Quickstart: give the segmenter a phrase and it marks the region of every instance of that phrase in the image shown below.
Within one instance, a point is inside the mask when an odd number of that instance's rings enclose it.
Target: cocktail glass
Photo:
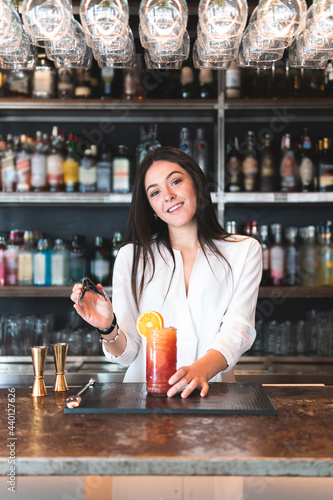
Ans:
[[[146,380],[147,384],[146,389],[149,394],[161,395],[166,394],[170,386],[168,382],[169,378],[176,372],[177,356],[177,333],[175,327],[167,327],[169,328],[149,329],[147,333],[147,353],[146,376]]]

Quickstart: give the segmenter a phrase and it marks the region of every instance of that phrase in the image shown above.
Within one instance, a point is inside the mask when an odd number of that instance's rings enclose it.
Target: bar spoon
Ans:
[[[80,404],[82,399],[80,395],[90,387],[94,385],[95,381],[95,379],[94,378],[90,378],[87,384],[82,387],[78,392],[76,395],[69,396],[66,400],[66,404],[67,408],[71,408],[70,409],[78,407]]]

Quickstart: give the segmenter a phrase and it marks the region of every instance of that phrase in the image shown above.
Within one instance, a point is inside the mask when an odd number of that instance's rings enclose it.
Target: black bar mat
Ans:
[[[173,397],[147,395],[146,385],[141,383],[97,383],[83,394],[81,404],[78,408],[70,409],[66,407],[64,411],[68,414],[85,413],[122,413],[170,414],[243,414],[276,415],[277,411],[262,385],[258,383],[211,383],[208,395],[202,399],[199,391],[195,391],[187,398],[181,398],[180,393]]]

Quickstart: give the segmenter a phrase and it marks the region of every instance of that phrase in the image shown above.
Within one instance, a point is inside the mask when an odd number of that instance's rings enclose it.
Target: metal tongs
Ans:
[[[84,277],[82,281],[83,288],[81,294],[79,298],[79,305],[82,306],[81,302],[84,296],[87,291],[92,293],[103,297],[106,302],[107,300],[107,296],[104,290],[100,290],[92,281],[89,277]]]

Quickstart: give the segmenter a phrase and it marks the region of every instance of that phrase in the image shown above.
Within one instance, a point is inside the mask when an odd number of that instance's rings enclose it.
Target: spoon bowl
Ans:
[[[95,379],[94,378],[90,378],[90,379],[86,385],[84,385],[76,395],[69,396],[66,400],[66,406],[71,409],[76,408],[81,404],[82,399],[80,395],[86,390],[90,387],[94,385],[95,381]]]

